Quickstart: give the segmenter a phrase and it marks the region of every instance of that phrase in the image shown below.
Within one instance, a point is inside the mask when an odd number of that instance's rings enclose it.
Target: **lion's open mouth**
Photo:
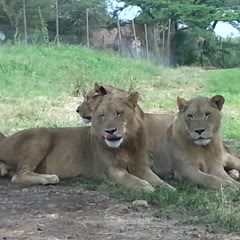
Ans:
[[[212,138],[204,138],[200,137],[200,138],[194,140],[194,143],[198,145],[205,146],[210,143],[211,139]]]
[[[83,122],[86,123],[90,123],[91,121],[91,117],[82,117]]]
[[[108,147],[112,148],[116,148],[120,147],[120,146],[123,141],[123,137],[122,136],[118,136],[114,134],[111,134],[107,135],[103,138],[105,138],[105,143],[106,143]]]
[[[118,135],[110,134],[112,135],[107,135],[105,138],[106,140],[114,142],[114,141],[118,141],[121,140],[122,137],[120,136],[116,136]]]

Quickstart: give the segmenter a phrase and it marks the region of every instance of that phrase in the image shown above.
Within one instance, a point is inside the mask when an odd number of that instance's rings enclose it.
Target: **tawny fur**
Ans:
[[[228,187],[232,188],[239,187],[239,183],[229,176],[224,169],[225,168],[240,170],[240,163],[239,159],[231,155],[225,148],[222,141],[220,133],[222,115],[221,110],[224,103],[224,98],[218,95],[211,98],[201,97],[194,98],[188,101],[178,98],[179,111],[171,126],[167,129],[167,134],[163,142],[162,148],[159,150],[164,154],[160,157],[164,157],[167,161],[172,163],[172,169],[174,170],[175,176],[178,180],[186,179],[198,185],[214,189],[219,189],[222,187]],[[196,129],[205,129],[200,135],[211,140],[207,145],[199,145],[195,143],[199,140],[196,137]]]
[[[24,184],[55,184],[59,182],[59,179],[70,178],[78,176],[105,176],[127,187],[148,191],[153,191],[155,186],[163,186],[173,190],[174,188],[164,182],[149,169],[146,157],[147,140],[143,120],[136,109],[138,94],[134,93],[123,97],[104,96],[94,111],[91,127],[64,128],[38,128],[23,130],[16,133],[0,142],[0,160],[5,164],[15,170],[16,174],[12,178],[12,182]],[[112,149],[107,146],[103,138],[105,129],[109,127],[118,129],[118,133],[123,135],[123,142],[119,148]],[[115,111],[121,111],[122,116],[118,117]]]
[[[146,131],[148,139],[148,153],[151,159],[150,164],[152,169],[160,176],[167,176],[173,172],[172,161],[166,149],[168,149],[167,134],[168,130],[172,124],[174,119],[174,115],[168,114],[161,114],[143,113],[142,109],[138,105],[138,110],[141,114],[144,114],[145,124]],[[112,94],[116,96],[123,96],[127,94],[127,92],[109,85],[101,85],[101,86],[96,83],[94,89],[90,90],[86,95],[83,102],[78,106],[77,111],[82,118],[86,118],[91,121],[92,108],[101,100],[102,95],[107,94]],[[225,166],[228,170],[230,175],[236,179],[238,178],[238,174],[236,174],[236,170],[230,170],[235,168],[229,164]],[[240,161],[235,156],[231,155],[231,151],[223,144],[224,149],[224,153],[232,157],[236,161]],[[169,150],[172,151],[172,149]]]

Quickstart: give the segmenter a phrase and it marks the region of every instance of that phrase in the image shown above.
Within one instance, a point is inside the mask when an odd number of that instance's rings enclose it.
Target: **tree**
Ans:
[[[111,19],[107,11],[107,1],[91,0],[84,0],[80,1],[76,0],[59,0],[59,7],[60,29],[60,34],[65,35],[73,35],[77,36],[79,40],[86,40],[86,10],[89,9],[89,22],[90,30],[94,30],[94,29],[106,26]],[[54,24],[51,24],[50,28],[55,28]]]
[[[142,10],[142,12],[138,18],[139,20],[143,19],[158,23],[167,23],[170,18],[172,25],[171,30],[172,35],[171,38],[171,65],[175,66],[177,62],[176,56],[178,47],[179,47],[177,40],[178,35],[182,32],[191,29],[198,29],[202,31],[202,32],[207,31],[213,31],[219,21],[229,22],[236,27],[238,26],[237,22],[240,18],[240,5],[238,0],[227,0],[229,1],[221,0],[125,0],[125,7],[132,5],[139,6]]]
[[[69,36],[70,43],[73,42],[74,36],[80,42],[86,37],[86,9],[89,9],[89,24],[92,30],[97,28],[95,27],[105,27],[112,20],[107,11],[107,0],[100,1],[96,0],[58,0],[60,32],[60,35],[65,36]],[[35,32],[39,32],[44,27],[49,31],[50,39],[54,40],[56,32],[56,15],[55,0],[26,0],[26,11],[28,32],[30,32],[29,36],[31,37]],[[23,0],[0,0],[0,26],[6,26],[5,29],[12,32],[15,28],[15,32],[23,33]]]

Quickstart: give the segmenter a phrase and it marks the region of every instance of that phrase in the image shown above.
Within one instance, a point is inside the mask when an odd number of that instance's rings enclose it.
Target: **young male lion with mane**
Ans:
[[[139,95],[135,92],[121,97],[115,97],[111,95],[105,95],[94,109],[92,117],[92,127],[60,128],[35,128],[20,131],[5,139],[0,142],[0,161],[15,170],[15,174],[12,178],[12,183],[29,184],[56,184],[61,179],[79,176],[105,176],[127,187],[148,191],[154,191],[154,186],[159,186],[174,190],[174,188],[163,181],[156,175],[152,171],[148,166],[146,155],[147,151],[146,135],[143,120],[136,109]]]
[[[160,176],[165,176],[169,175],[171,171],[170,167],[170,163],[164,159],[160,157],[159,146],[162,142],[161,136],[164,136],[167,128],[170,126],[174,119],[174,115],[168,114],[160,114],[144,113],[138,104],[136,107],[138,113],[144,121],[148,142],[148,154],[154,160],[149,163],[157,174]],[[98,83],[94,83],[94,88],[87,93],[84,97],[84,101],[78,106],[76,110],[82,119],[84,123],[90,123],[92,119],[93,110],[97,104],[98,104],[102,97],[108,94],[111,94],[115,96],[127,96],[128,92],[110,85],[99,85]]]
[[[168,137],[168,132],[170,132],[172,128],[172,124],[174,119],[174,115],[166,114],[158,114],[144,113],[138,105],[137,107],[138,111],[144,120],[147,134],[149,139],[148,152],[153,156],[152,168],[159,176],[167,175],[173,171],[175,166],[172,155],[170,157],[170,153],[175,151],[175,146],[172,146],[172,144]],[[127,92],[109,85],[100,86],[96,82],[94,88],[85,95],[84,100],[78,107],[76,111],[82,118],[84,122],[91,122],[92,109],[100,100],[101,102],[101,97],[107,94],[112,94],[118,96],[122,96],[127,94]],[[234,178],[237,178],[238,174],[235,169],[239,171],[239,167],[240,161],[239,159],[231,155],[229,151],[220,138],[221,145],[221,149],[217,148],[216,152],[220,151],[221,158],[227,159],[222,166],[226,168]],[[228,179],[225,185],[231,185],[232,186],[238,184],[238,183],[228,176],[224,170],[224,176]],[[202,148],[199,145],[199,150],[205,152],[207,148]],[[189,148],[191,145],[189,142],[186,146],[187,148],[189,143]],[[208,187],[216,188],[216,186],[209,186]],[[185,130],[185,125],[181,127]],[[188,152],[188,149],[185,149],[186,153]],[[214,158],[219,157],[217,154]],[[220,125],[218,130],[220,132]],[[217,109],[220,111],[222,109]]]

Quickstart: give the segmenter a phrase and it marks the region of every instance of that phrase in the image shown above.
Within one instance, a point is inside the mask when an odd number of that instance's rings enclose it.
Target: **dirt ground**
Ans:
[[[133,207],[132,203],[121,204],[115,199],[103,195],[95,191],[86,191],[80,188],[72,187],[66,181],[56,186],[38,186],[24,187],[17,185],[12,185],[8,179],[0,179],[0,239],[7,240],[57,240],[62,239],[107,240],[139,240],[153,240],[157,239],[166,240],[191,240],[195,239],[214,240],[218,239],[227,240],[240,239],[236,236],[220,234],[209,234],[203,227],[182,225],[180,219],[157,219],[153,217],[151,208]]]

